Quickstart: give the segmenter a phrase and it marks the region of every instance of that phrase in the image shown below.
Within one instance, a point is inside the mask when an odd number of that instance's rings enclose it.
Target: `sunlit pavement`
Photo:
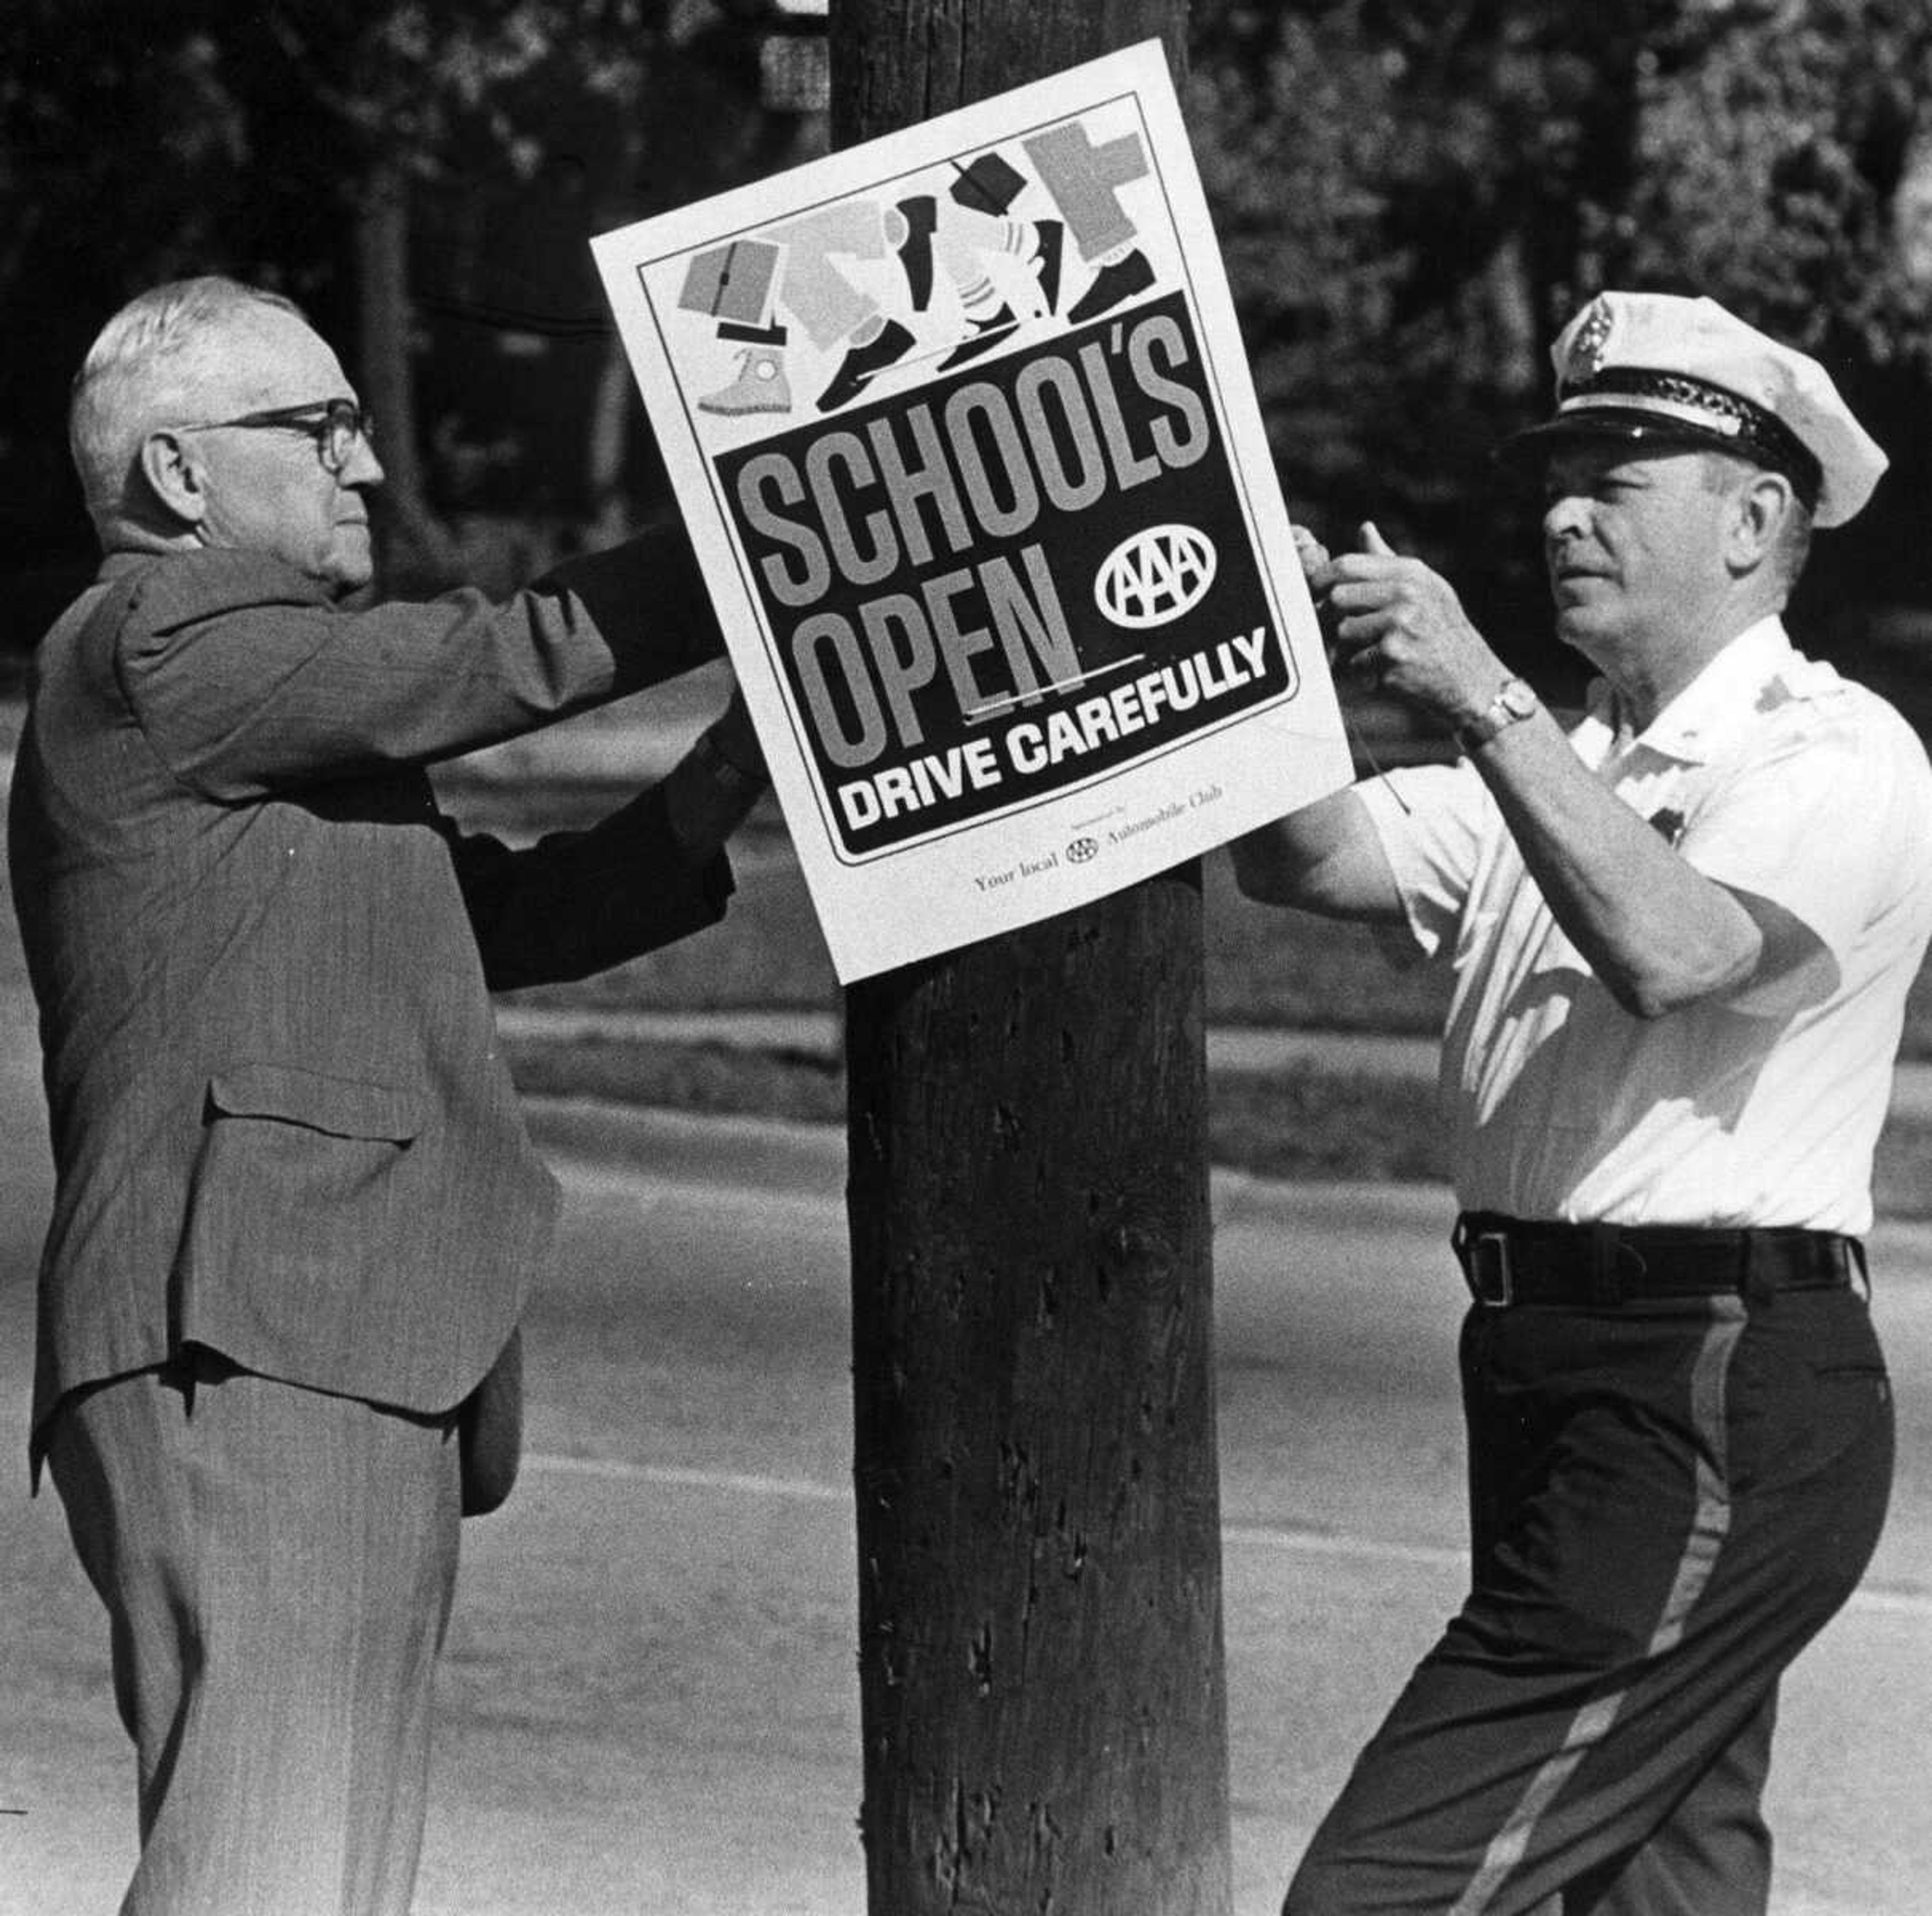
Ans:
[[[463,1584],[444,1664],[437,1772],[418,1909],[422,1916],[862,1916],[848,1350],[840,1138],[833,1134],[546,1107],[538,1126],[569,1192],[562,1255],[532,1315],[530,1460],[507,1510],[466,1528]],[[1228,1179],[1217,1186],[1216,1288],[1236,1870],[1239,1916],[1274,1910],[1296,1853],[1357,1745],[1459,1592],[1462,1461],[1450,1358],[1459,1299],[1441,1246],[1448,1200],[1428,1188],[1284,1187]],[[1932,1819],[1918,1771],[1932,1702],[1932,1232],[1883,1229],[1876,1244],[1881,1315],[1900,1384],[1904,1458],[1891,1528],[1865,1588],[1789,1681],[1772,1811],[1780,1838],[1778,1916],[1923,1916],[1932,1906]],[[23,1464],[0,1509],[0,1894],[5,1916],[81,1916],[112,1911],[131,1858],[131,1769],[108,1698],[104,1631],[49,1498],[26,1502]],[[0,1179],[0,1441],[22,1456],[29,1345],[26,1279],[44,1199],[44,1151],[16,1017],[0,1058],[0,1100],[16,1140]]]

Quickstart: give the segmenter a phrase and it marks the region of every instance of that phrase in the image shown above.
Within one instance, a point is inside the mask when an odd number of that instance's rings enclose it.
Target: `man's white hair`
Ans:
[[[69,445],[89,513],[98,528],[111,524],[134,503],[128,496],[137,456],[147,434],[160,426],[201,423],[201,411],[232,355],[231,325],[241,315],[266,306],[300,314],[300,309],[284,297],[224,277],[208,275],[165,283],[136,296],[110,319],[94,340],[74,381],[69,414]]]

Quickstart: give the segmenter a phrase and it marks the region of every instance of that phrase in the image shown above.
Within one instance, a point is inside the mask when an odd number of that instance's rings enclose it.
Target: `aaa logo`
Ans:
[[[1204,533],[1195,528],[1178,524],[1145,528],[1118,546],[1103,562],[1095,581],[1095,601],[1108,621],[1125,628],[1144,630],[1178,619],[1198,603],[1213,582],[1217,564],[1214,547]]]

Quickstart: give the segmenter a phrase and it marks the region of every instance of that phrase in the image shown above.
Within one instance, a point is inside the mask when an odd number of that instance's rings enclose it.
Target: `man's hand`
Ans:
[[[691,862],[700,865],[712,857],[749,812],[766,788],[769,774],[742,692],[734,681],[728,705],[664,780],[666,811],[674,835]]]
[[[1484,712],[1509,673],[1468,620],[1448,582],[1418,559],[1396,553],[1372,523],[1363,526],[1361,551],[1329,559],[1312,538],[1297,530],[1296,543],[1340,670],[1400,696],[1453,730]],[[1312,556],[1322,555],[1311,570]]]

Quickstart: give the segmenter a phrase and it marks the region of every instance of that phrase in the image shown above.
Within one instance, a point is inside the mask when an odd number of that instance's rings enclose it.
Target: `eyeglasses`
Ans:
[[[336,398],[290,406],[258,411],[226,420],[186,426],[177,430],[196,431],[236,428],[278,428],[306,433],[315,440],[322,464],[332,475],[340,475],[358,442],[372,445],[374,435],[374,417],[352,400]]]

